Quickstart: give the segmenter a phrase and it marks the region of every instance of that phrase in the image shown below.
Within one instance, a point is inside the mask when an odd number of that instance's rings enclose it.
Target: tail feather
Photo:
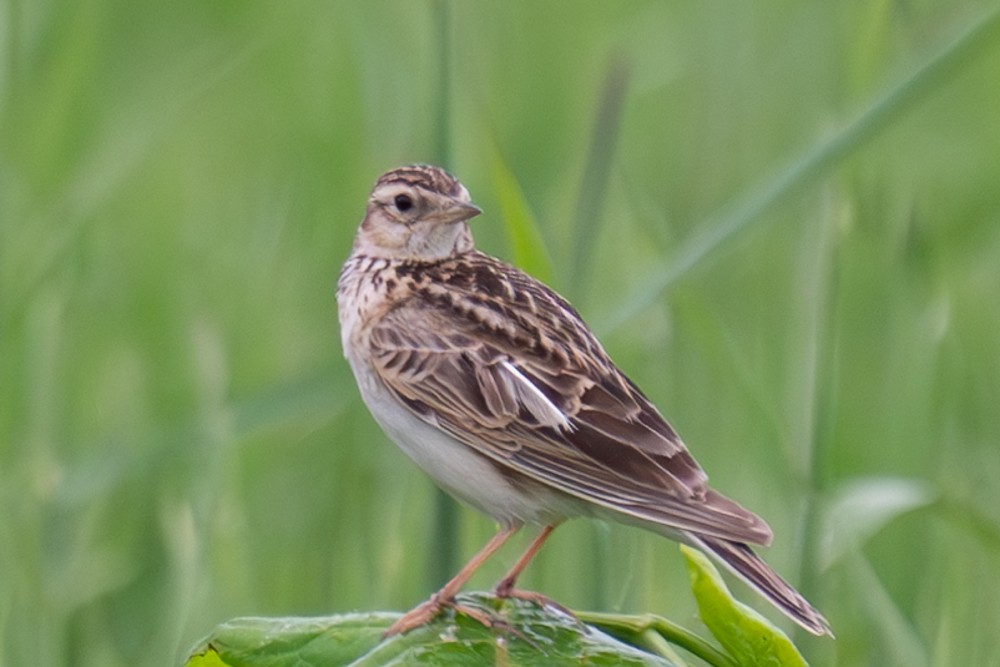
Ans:
[[[686,536],[693,545],[702,549],[760,593],[790,618],[812,634],[819,636],[826,635],[833,636],[830,626],[821,613],[817,610],[797,591],[785,581],[745,544],[713,537],[695,535],[688,533]]]

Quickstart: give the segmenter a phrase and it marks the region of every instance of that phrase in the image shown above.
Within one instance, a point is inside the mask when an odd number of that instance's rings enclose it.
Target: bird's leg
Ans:
[[[540,549],[553,530],[555,526],[551,525],[546,525],[514,565],[500,581],[496,585],[494,589],[494,594],[498,597],[503,598],[512,597],[512,594],[515,590],[514,586],[521,573],[534,557]]]
[[[494,589],[494,594],[500,598],[513,598],[526,600],[542,606],[552,606],[572,616],[573,614],[563,606],[556,603],[546,596],[539,593],[515,588],[515,583],[520,574],[535,556],[554,529],[555,525],[546,525],[519,559],[503,578],[497,583]]]
[[[435,594],[429,599],[411,610],[395,621],[383,635],[383,638],[406,632],[429,622],[446,607],[454,605],[454,598],[462,587],[481,565],[493,555],[521,526],[515,525],[503,527],[485,546],[467,562],[465,566]],[[490,625],[487,618],[474,610],[468,610],[471,616],[488,626]]]

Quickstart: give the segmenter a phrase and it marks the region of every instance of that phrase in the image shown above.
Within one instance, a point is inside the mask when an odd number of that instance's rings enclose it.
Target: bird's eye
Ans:
[[[411,209],[414,204],[413,200],[408,194],[400,194],[395,196],[394,201],[395,207],[401,212],[405,212]]]

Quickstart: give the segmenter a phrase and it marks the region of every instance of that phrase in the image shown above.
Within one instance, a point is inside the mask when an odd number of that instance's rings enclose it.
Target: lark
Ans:
[[[475,248],[468,221],[481,213],[463,184],[440,168],[416,164],[389,171],[376,180],[349,257],[339,276],[337,295],[343,349],[365,404],[386,434],[445,491],[496,520],[500,530],[439,592],[401,617],[385,634],[403,633],[430,621],[449,605],[472,574],[516,532],[526,525],[541,527],[537,537],[493,591],[499,597],[521,597],[544,603],[547,597],[515,588],[516,579],[557,525],[569,518],[587,516],[635,525],[702,550],[737,575],[798,624],[815,635],[832,634],[825,618],[753,552],[749,544],[769,545],[773,533],[761,518],[709,487],[707,477],[680,437],[646,396],[616,365],[574,308],[551,289],[520,270]]]

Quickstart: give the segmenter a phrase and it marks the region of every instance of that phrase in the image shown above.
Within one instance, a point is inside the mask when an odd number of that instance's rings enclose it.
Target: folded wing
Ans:
[[[374,326],[370,340],[374,366],[379,379],[415,414],[498,463],[576,497],[651,524],[732,540],[767,544],[772,534],[762,519],[707,487],[707,477],[674,431],[641,392],[615,366],[575,312],[557,296],[521,274],[505,286],[508,293],[531,305],[512,312],[497,312],[502,303],[467,288],[424,294],[400,303]]]

